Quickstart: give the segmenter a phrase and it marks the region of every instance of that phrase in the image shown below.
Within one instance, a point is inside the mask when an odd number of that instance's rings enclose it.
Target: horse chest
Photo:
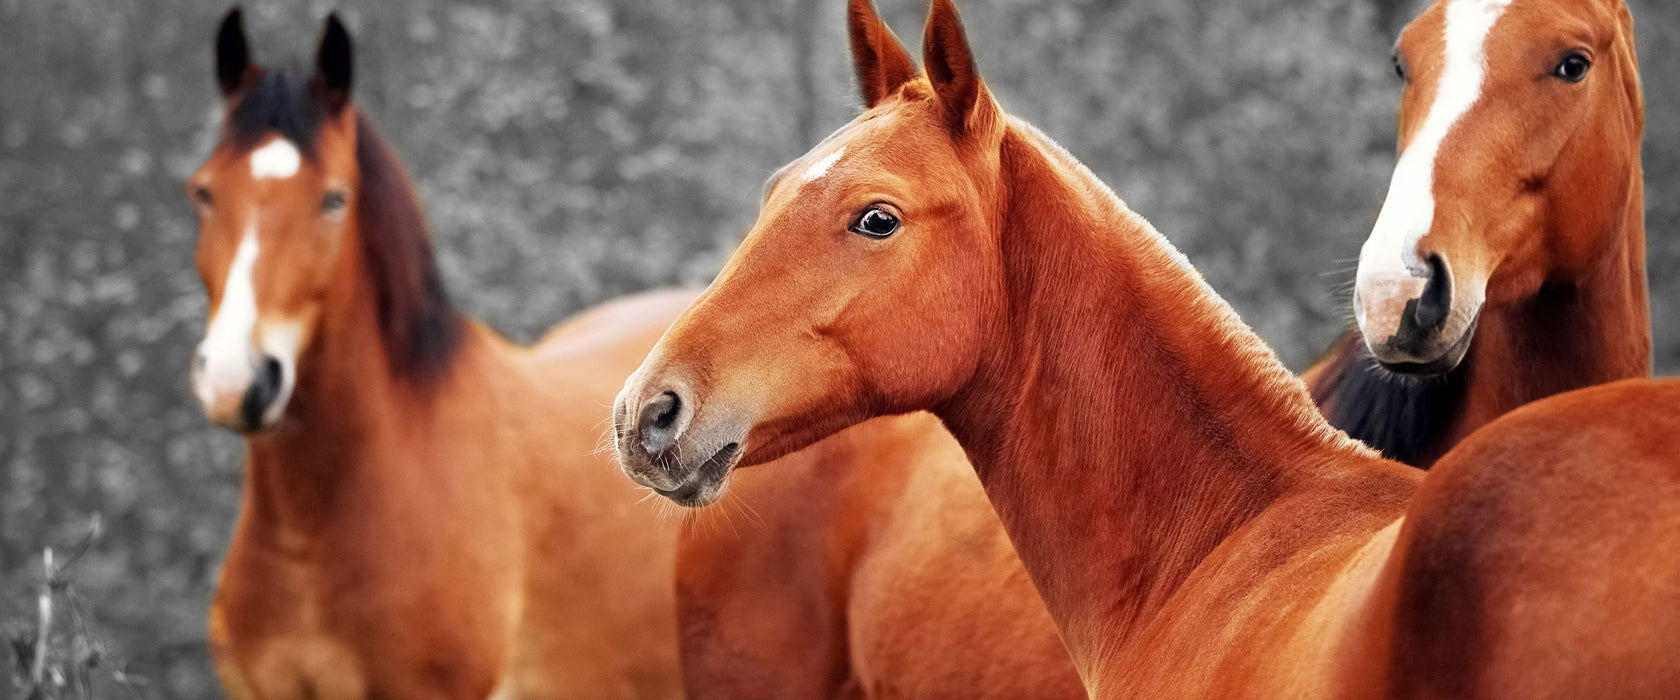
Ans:
[[[242,566],[232,561],[212,612],[211,632],[219,672],[234,698],[337,700],[377,697],[450,698],[482,698],[496,682],[497,664],[473,626],[447,624],[448,608],[432,591],[382,584],[299,564]]]
[[[321,624],[321,609],[307,585],[302,585],[296,571],[269,577],[266,595],[259,597],[245,595],[245,587],[225,581],[211,612],[211,635],[218,671],[230,696],[240,700],[247,698],[282,698],[357,699],[367,697],[367,673],[358,653],[347,640],[335,636]]]

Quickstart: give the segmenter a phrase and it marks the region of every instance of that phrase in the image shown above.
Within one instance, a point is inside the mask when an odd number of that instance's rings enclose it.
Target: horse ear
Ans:
[[[944,108],[954,134],[962,134],[974,130],[994,117],[996,108],[986,91],[979,75],[957,11],[951,0],[933,0],[923,43],[925,70],[937,97]]]
[[[873,107],[915,76],[916,70],[911,58],[898,39],[880,17],[871,0],[850,0],[848,12],[848,33],[858,82],[866,107]]]
[[[327,17],[317,53],[316,64],[315,85],[330,113],[336,114],[348,103],[352,79],[352,45],[349,33],[334,13]]]
[[[241,8],[235,6],[229,10],[222,21],[218,30],[216,42],[216,71],[219,86],[224,97],[230,97],[242,87],[247,73],[251,67],[249,46],[243,29]]]

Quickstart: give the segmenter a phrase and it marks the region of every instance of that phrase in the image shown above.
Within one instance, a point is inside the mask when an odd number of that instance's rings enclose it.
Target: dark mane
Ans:
[[[465,323],[449,301],[441,279],[423,212],[403,169],[367,117],[358,111],[356,115],[357,139],[356,157],[361,178],[355,204],[361,256],[374,294],[381,338],[392,368],[399,375],[431,380],[446,372],[460,345]]]
[[[315,151],[315,143],[322,119],[322,106],[313,94],[308,78],[295,70],[264,70],[259,73],[260,77],[240,92],[237,102],[229,112],[225,137],[238,148],[252,147],[267,134],[277,132],[295,145],[304,156],[313,158]]]
[[[1350,329],[1331,347],[1329,364],[1310,388],[1312,397],[1331,424],[1382,453],[1386,457],[1417,466],[1428,467],[1418,461],[1432,457],[1461,410],[1467,381],[1469,359],[1440,378],[1416,379],[1397,377],[1382,369],[1368,351],[1357,329]]]

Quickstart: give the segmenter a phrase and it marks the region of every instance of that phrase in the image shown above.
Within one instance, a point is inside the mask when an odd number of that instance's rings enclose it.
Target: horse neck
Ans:
[[[328,288],[310,346],[299,362],[295,389],[283,420],[268,432],[249,438],[246,517],[250,531],[278,538],[269,543],[289,552],[305,548],[336,520],[333,516],[355,499],[353,492],[404,477],[401,471],[423,468],[413,460],[393,457],[413,435],[425,436],[446,385],[440,380],[415,378],[398,371],[380,334],[379,310],[373,283],[366,277],[361,247],[348,237],[334,277]],[[483,342],[474,333],[466,333],[452,361],[458,365],[474,354],[471,347]]]
[[[1561,392],[1632,377],[1649,376],[1651,369],[1651,335],[1646,283],[1642,175],[1636,154],[1624,211],[1608,234],[1611,240],[1602,257],[1577,277],[1545,283],[1539,294],[1509,305],[1484,310],[1470,351],[1463,409],[1447,447],[1495,418],[1522,405]],[[1575,235],[1570,232],[1544,232],[1548,235]]]
[[[937,411],[962,443],[1087,679],[1099,654],[1128,639],[1176,590],[1215,547],[1281,497],[1313,482],[1313,473],[1375,456],[1324,423],[1302,385],[1151,227],[1070,158],[1017,123],[1003,142],[1004,221],[1032,223],[1002,231],[1008,310],[973,380]]]

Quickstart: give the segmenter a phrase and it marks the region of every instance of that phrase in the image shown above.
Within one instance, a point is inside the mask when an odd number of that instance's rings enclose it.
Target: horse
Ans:
[[[961,444],[1093,697],[1671,697],[1680,692],[1680,670],[1671,663],[1672,633],[1680,617],[1680,382],[1636,379],[1578,390],[1528,404],[1491,422],[1424,472],[1390,460],[1329,425],[1300,381],[1162,236],[1068,153],[990,98],[951,0],[933,0],[923,40],[923,74],[909,76],[894,66],[904,50],[879,34],[853,61],[878,101],[773,181],[757,220],[718,278],[669,329],[614,401],[615,446],[625,475],[682,505],[715,501],[733,471],[765,463],[869,418],[930,409]],[[1586,24],[1559,41],[1599,46]]]
[[[222,20],[215,44],[217,78],[225,103],[222,139],[186,187],[201,227],[195,260],[212,308],[206,335],[194,354],[190,381],[210,420],[245,436],[245,486],[240,514],[210,611],[210,638],[218,677],[233,698],[677,697],[680,684],[671,580],[677,527],[650,518],[644,492],[624,482],[601,447],[608,405],[620,383],[694,294],[659,291],[610,303],[555,329],[534,347],[517,347],[455,310],[443,289],[420,205],[401,165],[366,116],[351,104],[351,37],[335,16],[326,19],[312,75],[253,64],[237,7]]]
[[[1640,151],[1644,117],[1631,15],[1620,0],[1547,0],[1460,2],[1440,0],[1409,25],[1395,47],[1394,66],[1405,85],[1400,114],[1400,154],[1383,207],[1359,257],[1353,300],[1356,327],[1333,345],[1329,355],[1306,374],[1312,393],[1333,424],[1393,458],[1426,468],[1460,439],[1515,407],[1566,390],[1651,374],[1651,339],[1644,264],[1643,191]]]
[[[685,525],[679,538],[676,574],[680,643],[685,691],[690,700],[770,698],[1084,698],[1084,689],[1053,623],[956,442],[931,415],[872,420],[740,476],[715,505],[697,512]],[[867,5],[848,14],[848,29],[854,51],[867,51],[891,32]],[[897,60],[888,70],[907,76],[916,68],[903,52],[882,57]],[[858,75],[869,101],[872,75]]]

